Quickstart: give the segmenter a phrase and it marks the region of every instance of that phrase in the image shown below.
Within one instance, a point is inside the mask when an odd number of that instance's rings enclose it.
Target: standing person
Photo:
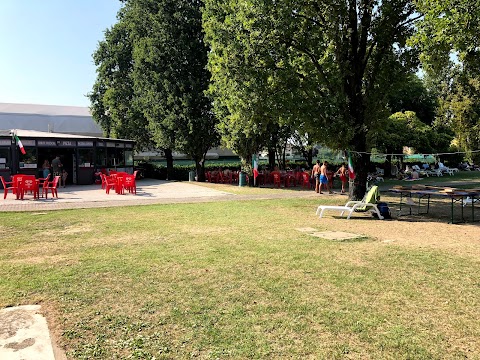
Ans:
[[[328,162],[324,160],[323,164],[320,169],[320,178],[319,193],[322,194],[322,185],[325,185],[326,188],[329,192],[331,194],[333,193],[330,188],[327,175],[328,166]]]
[[[60,159],[59,155],[57,155],[51,162],[53,174],[54,178],[56,176],[60,176],[60,184],[61,186],[62,178],[62,168],[63,166]]]
[[[317,160],[312,170],[312,176],[311,174],[312,179],[315,179],[315,189],[316,193],[319,193],[319,187],[320,181],[319,183],[320,169],[321,169],[319,160]]]
[[[342,163],[341,167],[339,168],[335,174],[340,176],[339,177],[342,185],[341,191],[341,195],[345,193],[345,185],[347,181],[346,171],[347,171],[345,164],[346,163]]]
[[[42,167],[43,174],[43,178],[47,178],[50,172],[50,164],[48,160],[46,159],[45,159],[43,164]]]
[[[68,176],[68,174],[64,168],[62,171],[61,179],[63,186],[63,188],[65,188],[66,182],[66,180]]]

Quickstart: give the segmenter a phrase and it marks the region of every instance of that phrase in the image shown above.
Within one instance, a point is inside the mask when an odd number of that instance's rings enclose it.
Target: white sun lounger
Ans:
[[[378,190],[378,186],[373,186],[366,195],[363,200],[359,201],[348,201],[344,206],[340,206],[322,205],[318,206],[316,213],[321,219],[326,210],[339,211],[341,212],[340,216],[343,216],[344,213],[347,213],[347,219],[350,219],[351,216],[355,211],[360,212],[364,212],[368,210],[374,211],[377,215],[379,219],[384,219],[379,210],[375,202],[380,199],[380,195]],[[366,199],[373,201],[374,202],[368,202]]]

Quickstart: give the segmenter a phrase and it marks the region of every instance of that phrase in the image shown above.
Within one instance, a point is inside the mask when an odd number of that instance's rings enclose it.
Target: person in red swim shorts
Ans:
[[[346,171],[346,167],[344,163],[340,167],[335,174],[339,176],[342,186],[341,190],[341,194],[344,194],[345,192],[345,185],[347,181]]]

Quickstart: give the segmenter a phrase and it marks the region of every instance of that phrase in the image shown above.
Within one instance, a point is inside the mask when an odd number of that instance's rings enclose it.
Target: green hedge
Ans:
[[[144,177],[163,180],[167,180],[167,169],[165,165],[158,164],[154,164],[149,162],[139,162],[136,166],[143,170]],[[185,181],[189,181],[189,171],[195,171],[195,164],[187,165],[174,165],[174,180]],[[211,171],[216,170],[220,167],[224,170],[228,169],[233,171],[234,170],[239,170],[241,166],[241,162],[233,162],[229,163],[223,163],[219,167],[219,164],[205,164],[205,171]]]

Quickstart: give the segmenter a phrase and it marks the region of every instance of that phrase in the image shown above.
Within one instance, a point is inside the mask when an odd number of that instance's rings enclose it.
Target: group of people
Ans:
[[[58,176],[60,176],[59,186],[64,187],[65,187],[67,176],[68,178],[68,174],[67,172],[64,168],[59,156],[57,155],[52,161],[50,165],[50,163],[46,158],[42,166],[43,176],[45,178],[49,175],[51,170],[53,177]]]
[[[324,161],[321,166],[318,159],[313,168],[312,172],[312,176],[315,180],[315,191],[320,194],[322,194],[322,188],[324,185],[326,189],[331,195],[333,192],[330,187],[327,173],[328,169],[328,162]],[[340,168],[336,171],[334,175],[338,175],[342,184],[341,189],[341,194],[345,194],[345,188],[347,181],[347,169],[345,164],[342,164]]]

